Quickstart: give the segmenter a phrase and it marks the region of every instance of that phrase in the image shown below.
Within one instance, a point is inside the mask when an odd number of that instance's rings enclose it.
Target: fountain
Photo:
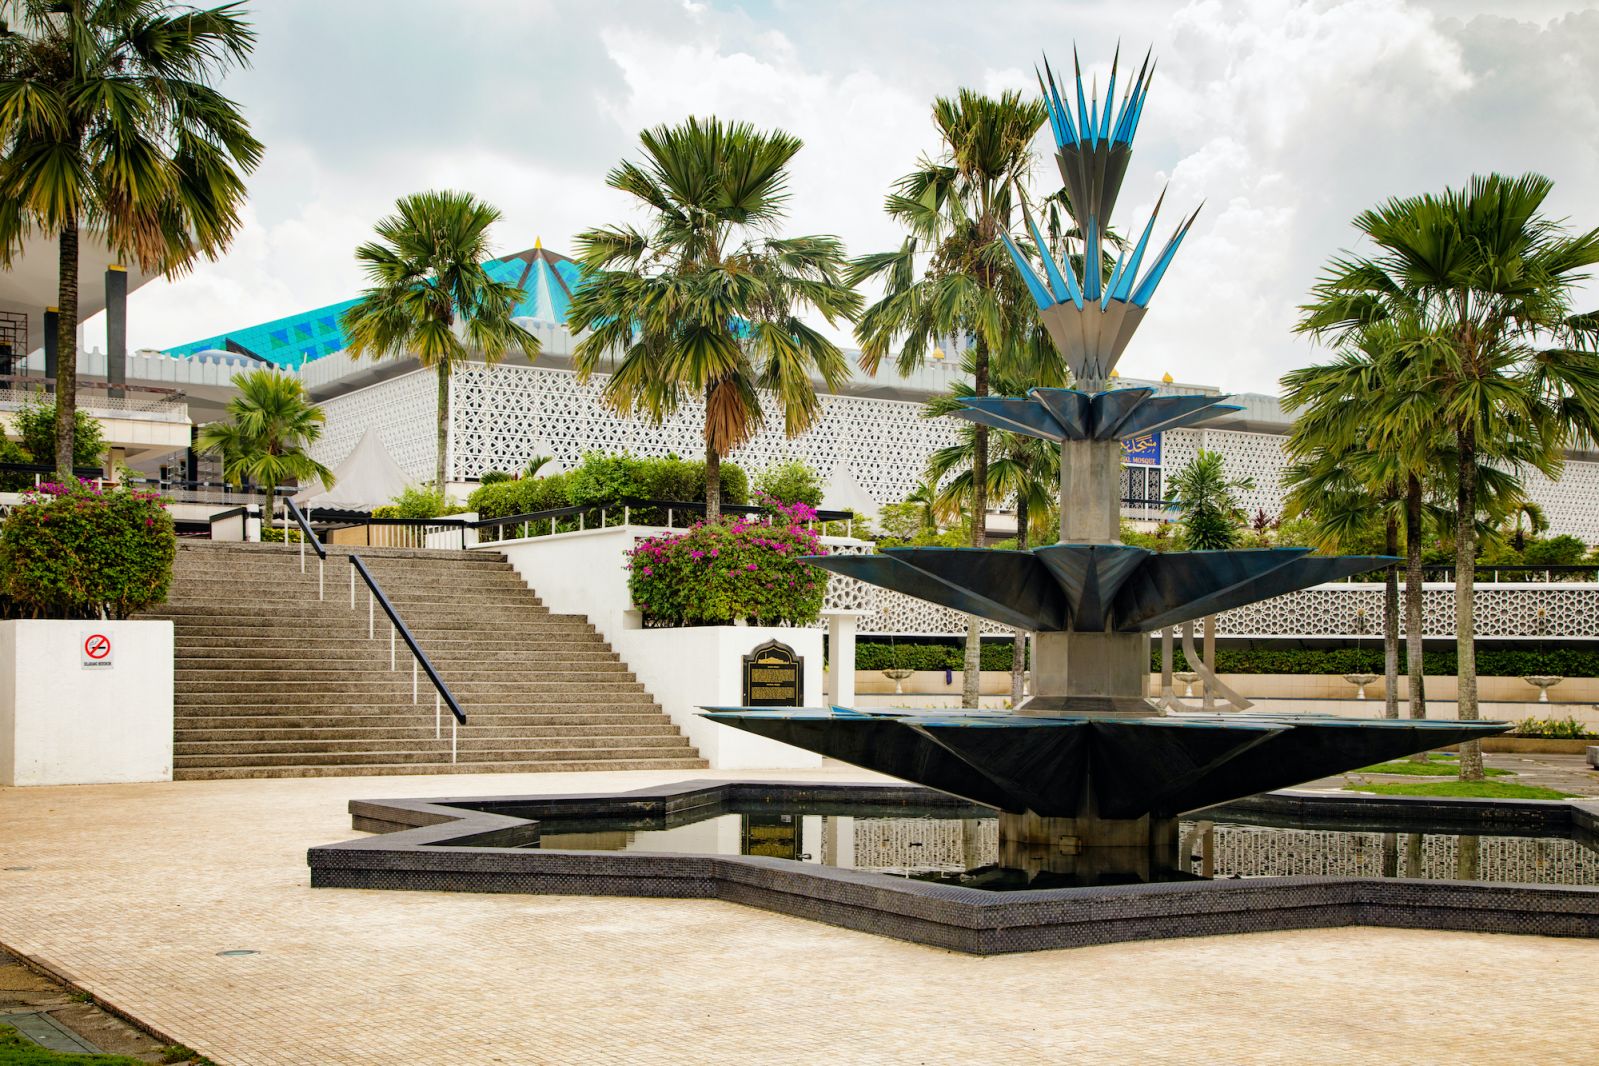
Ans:
[[[1112,374],[1198,212],[1185,217],[1146,267],[1144,261],[1160,205],[1158,201],[1136,244],[1119,256],[1108,276],[1056,260],[1025,203],[1022,211],[1036,261],[1007,236],[1006,245],[1078,387],[1033,389],[1027,396],[968,399],[960,416],[975,423],[1056,442],[1060,447],[1061,542],[1029,551],[918,548],[810,559],[817,567],[1035,633],[1033,696],[1013,711],[866,712],[844,708],[704,708],[717,721],[998,809],[1002,865],[1092,880],[1154,877],[1176,855],[1179,814],[1508,729],[1504,723],[1172,711],[1145,699],[1152,631],[1387,565],[1388,556],[1315,557],[1303,548],[1158,553],[1119,543],[1122,440],[1188,427],[1240,409],[1213,395],[1158,395],[1152,387],[1113,388]],[[1075,113],[1049,65],[1040,79],[1057,148],[1055,157],[1083,240],[1083,263],[1103,263],[1107,227],[1129,159],[1153,73],[1147,59],[1115,108],[1115,65],[1103,109],[1086,99],[1080,69],[1075,76]]]

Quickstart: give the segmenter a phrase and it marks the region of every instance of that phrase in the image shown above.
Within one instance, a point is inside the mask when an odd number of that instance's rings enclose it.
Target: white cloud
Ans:
[[[172,284],[155,282],[134,295],[130,341],[165,346],[353,295],[362,282],[352,252],[398,195],[440,183],[469,189],[500,205],[507,217],[497,236],[503,251],[526,247],[537,234],[558,250],[581,228],[626,217],[626,198],[603,187],[604,170],[634,150],[640,127],[709,112],[793,131],[807,142],[794,167],[790,230],[838,233],[856,253],[898,242],[880,206],[889,185],[933,145],[930,100],[961,87],[1029,89],[1040,49],[1067,67],[1074,38],[1102,83],[1118,36],[1135,61],[1151,39],[1160,64],[1115,225],[1137,229],[1169,175],[1171,186],[1159,237],[1203,199],[1207,202],[1124,361],[1126,371],[1263,391],[1311,352],[1291,331],[1296,308],[1323,262],[1353,237],[1347,220],[1382,198],[1461,184],[1472,172],[1540,170],[1556,180],[1555,210],[1588,227],[1599,223],[1599,142],[1582,135],[1599,116],[1599,93],[1588,73],[1599,65],[1599,11],[1587,0],[1344,0],[1198,0],[1185,4],[1146,0],[1087,8],[1038,0],[975,9],[962,0],[868,4],[780,3],[758,8],[720,3],[460,4],[449,19],[423,1],[321,3],[279,0],[254,12],[262,35],[256,69],[229,81],[269,148],[242,234],[228,257]]]

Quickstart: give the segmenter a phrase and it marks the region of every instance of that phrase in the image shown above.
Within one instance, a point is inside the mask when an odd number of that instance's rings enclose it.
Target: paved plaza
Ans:
[[[395,1063],[1038,1063],[1071,1061],[1289,1063],[1591,1063],[1599,942],[1355,928],[1118,945],[978,959],[720,902],[315,890],[307,887],[306,847],[352,837],[345,805],[349,798],[583,792],[718,776],[705,771],[224,781],[0,790],[0,942],[219,1064]],[[781,774],[782,779],[861,779],[857,770]],[[228,949],[254,949],[256,956],[219,957]]]

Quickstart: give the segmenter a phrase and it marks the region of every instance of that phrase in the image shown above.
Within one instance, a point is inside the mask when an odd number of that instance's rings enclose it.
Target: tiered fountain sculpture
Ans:
[[[1147,59],[1115,108],[1115,66],[1104,104],[1086,99],[1080,69],[1075,76],[1075,115],[1049,67],[1040,80],[1057,149],[1056,158],[1083,241],[1081,277],[1070,258],[1056,262],[1030,213],[1023,213],[1036,260],[1006,237],[1007,246],[1078,388],[1033,390],[1027,397],[970,399],[961,417],[994,428],[1059,442],[1061,543],[1029,551],[915,548],[810,559],[818,567],[1035,633],[1033,696],[1012,712],[706,708],[717,721],[999,809],[1002,865],[1098,880],[1153,876],[1176,858],[1178,814],[1507,729],[1505,723],[1363,719],[1319,715],[1205,714],[1161,710],[1146,699],[1151,631],[1381,567],[1388,556],[1312,556],[1303,548],[1157,553],[1119,543],[1121,440],[1198,424],[1238,408],[1213,395],[1157,395],[1153,387],[1108,388],[1114,369],[1195,217],[1186,217],[1145,267],[1155,214],[1106,277],[1091,265],[1104,262],[1104,238],[1153,76]]]

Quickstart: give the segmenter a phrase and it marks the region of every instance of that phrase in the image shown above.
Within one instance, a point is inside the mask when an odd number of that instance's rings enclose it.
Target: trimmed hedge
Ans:
[[[487,519],[574,506],[588,507],[581,524],[588,526],[598,525],[600,509],[620,510],[622,500],[629,497],[703,503],[705,464],[674,458],[647,458],[589,453],[578,468],[554,476],[484,483],[469,496],[466,508]],[[748,480],[743,470],[734,463],[724,461],[719,469],[723,503],[746,504],[749,498]],[[643,524],[665,524],[666,512],[640,508],[633,513],[634,521]],[[556,520],[557,533],[580,528],[578,515]],[[548,522],[529,534],[549,533]],[[487,540],[493,531],[485,531]]]
[[[1384,673],[1383,649],[1379,648],[1287,649],[1216,649],[1216,668],[1219,673],[1340,675],[1348,673]],[[1571,649],[1531,650],[1478,648],[1476,652],[1477,675],[1516,677],[1541,674],[1575,677],[1599,676],[1599,651]],[[1457,673],[1457,654],[1451,649],[1424,652],[1424,673],[1433,676],[1448,676]],[[1174,670],[1185,670],[1189,667],[1182,649],[1174,649]],[[1152,655],[1152,671],[1160,671],[1160,654],[1157,648]],[[1404,652],[1401,648],[1400,671],[1405,674]]]
[[[856,670],[880,670],[898,668],[917,670],[964,670],[964,645],[941,643],[902,643],[856,642]],[[1010,671],[1013,655],[1012,640],[982,641],[981,650],[981,669],[985,671]]]
[[[171,581],[176,542],[172,519],[158,494],[120,489],[102,491],[85,482],[68,486],[51,484],[27,493],[0,525],[0,599],[5,610],[18,617],[65,619],[123,619],[165,601]]]

